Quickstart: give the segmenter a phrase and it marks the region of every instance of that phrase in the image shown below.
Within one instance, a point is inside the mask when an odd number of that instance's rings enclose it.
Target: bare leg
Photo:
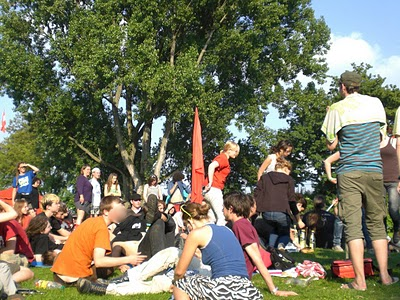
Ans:
[[[351,283],[355,290],[356,289],[361,290],[366,289],[366,285],[364,269],[364,244],[362,239],[356,239],[349,242],[348,243],[350,253],[350,257],[352,262],[355,274],[355,278],[353,282]],[[343,288],[346,285],[342,285]]]
[[[382,284],[390,284],[392,281],[391,277],[388,272],[387,268],[388,260],[388,248],[387,241],[386,239],[382,239],[380,240],[376,240],[372,241],[373,248],[374,248],[376,258],[378,263]]]
[[[175,286],[173,288],[173,294],[175,299],[178,300],[190,300],[190,298],[188,294],[187,294],[183,291]]]
[[[34,277],[34,273],[28,268],[20,266],[20,271],[17,272],[12,275],[12,279],[17,283],[18,283],[32,279]]]
[[[77,210],[77,216],[76,225],[80,225],[82,223],[82,219],[83,220],[85,215],[85,211],[78,209]]]

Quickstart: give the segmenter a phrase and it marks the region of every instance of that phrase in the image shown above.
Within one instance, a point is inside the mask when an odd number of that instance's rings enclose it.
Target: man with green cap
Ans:
[[[380,135],[386,136],[386,115],[381,101],[377,98],[359,94],[362,78],[358,73],[346,71],[340,77],[339,86],[341,95],[344,99],[332,105],[328,111],[321,129],[326,136],[328,149],[332,151],[339,145],[340,159],[336,170],[338,181],[339,215],[345,226],[345,233],[355,274],[355,280],[348,284],[343,284],[341,288],[363,290],[367,289],[364,272],[364,245],[362,229],[362,208],[365,209],[367,227],[372,241],[379,267],[382,284],[387,285],[397,282],[398,278],[390,276],[387,269],[388,253],[384,219],[386,215],[386,208],[383,193],[383,185],[382,162],[380,154]]]

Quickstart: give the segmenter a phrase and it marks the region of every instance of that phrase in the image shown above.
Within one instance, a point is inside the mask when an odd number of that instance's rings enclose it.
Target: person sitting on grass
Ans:
[[[12,281],[18,283],[32,279],[34,276],[34,274],[29,268],[21,266],[18,264],[2,260],[0,263],[2,267],[0,269],[7,273],[0,272],[0,276],[1,280],[5,280],[8,275],[12,274]],[[17,217],[17,213],[11,206],[4,202],[5,201],[0,200],[0,224],[13,220]],[[0,252],[6,245],[4,239],[0,241]],[[10,257],[7,254],[6,257]],[[1,234],[0,232],[0,236],[3,237]]]
[[[326,200],[322,195],[318,195],[314,197],[314,208],[303,216],[303,221],[306,225],[308,229],[308,235],[307,240],[309,240],[309,237],[312,230],[316,232],[315,233],[316,247],[321,248],[333,248],[333,238],[334,230],[335,216],[331,213],[325,210],[324,209]]]
[[[68,209],[67,205],[63,202],[60,202],[60,206],[59,210],[54,216],[57,221],[58,221],[60,227],[65,230],[69,232],[72,232],[74,227],[72,218],[70,218]],[[55,232],[55,234],[58,234],[58,232]]]
[[[6,262],[0,260],[0,299],[24,299],[22,296],[17,294],[17,284],[25,281],[30,280],[34,277],[34,273],[28,268],[19,266],[19,265]]]
[[[192,230],[187,237],[183,251],[175,270],[173,285],[173,292],[175,299],[253,299],[251,300],[263,299],[262,295],[249,279],[243,254],[240,244],[230,229],[224,226],[219,226],[211,223],[208,215],[210,206],[206,201],[202,204],[192,203],[182,205],[181,210],[183,214],[183,219]],[[198,251],[201,252],[202,261],[206,265],[210,265],[212,274],[211,277],[199,275],[189,276],[185,276],[186,272],[191,261]]]
[[[39,266],[43,265],[43,261],[42,257],[45,253],[49,251],[54,251],[57,255],[61,251],[64,245],[55,243],[50,239],[49,235],[51,228],[48,218],[44,215],[40,214],[31,220],[26,232],[29,238],[30,243],[35,256],[36,261],[35,266]]]
[[[30,221],[32,218],[29,214],[29,209],[28,202],[24,199],[17,199],[14,204],[14,208],[17,213],[18,213],[18,217],[16,219],[18,223],[22,226],[24,230],[26,230],[28,226]]]
[[[30,245],[29,240],[24,229],[22,227],[16,220],[11,220],[0,223],[0,259],[4,260],[8,262],[16,263],[25,267],[32,263],[34,259],[34,255]]]
[[[51,230],[50,237],[55,241],[64,241],[68,239],[70,232],[62,228],[59,222],[54,216],[59,212],[61,204],[60,200],[58,196],[54,194],[46,194],[42,200],[43,211],[40,215],[46,216],[49,220],[51,226]]]
[[[288,291],[279,291],[277,287],[274,284],[271,276],[263,261],[260,251],[259,239],[257,232],[248,219],[250,216],[251,208],[255,201],[250,202],[252,199],[240,192],[232,192],[224,196],[224,214],[227,221],[232,221],[233,225],[232,229],[242,248],[246,263],[247,271],[249,278],[251,279],[255,266],[259,271],[272,295],[283,296],[291,296],[298,295],[294,292]]]
[[[136,254],[123,257],[112,257],[108,256],[111,252],[110,238],[108,226],[113,223],[120,223],[126,216],[126,209],[118,196],[107,196],[102,199],[100,206],[100,212],[101,216],[88,219],[83,222],[69,237],[62,251],[57,257],[51,270],[53,272],[55,281],[68,286],[76,286],[79,278],[86,278],[94,281],[99,277],[105,277],[109,276],[114,267],[129,264],[136,265],[141,263],[146,257],[140,254]]]

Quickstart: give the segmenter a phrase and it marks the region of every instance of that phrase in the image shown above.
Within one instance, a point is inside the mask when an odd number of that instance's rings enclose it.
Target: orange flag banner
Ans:
[[[201,125],[199,119],[197,106],[195,109],[194,125],[193,129],[192,148],[192,186],[191,201],[197,203],[201,203],[203,200],[202,191],[205,175],[203,154],[202,143]]]

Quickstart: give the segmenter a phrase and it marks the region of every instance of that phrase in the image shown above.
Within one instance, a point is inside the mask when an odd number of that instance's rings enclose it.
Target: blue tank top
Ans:
[[[229,228],[222,226],[218,226],[214,224],[209,224],[212,230],[212,236],[210,241],[204,248],[200,249],[202,253],[202,260],[203,264],[211,266],[212,278],[215,278],[227,276],[239,276],[248,278],[248,275],[245,262],[243,251],[237,239]]]

